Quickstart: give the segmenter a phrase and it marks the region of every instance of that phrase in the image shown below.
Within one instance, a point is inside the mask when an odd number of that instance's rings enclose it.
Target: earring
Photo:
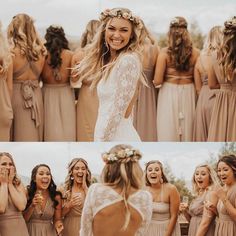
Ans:
[[[74,177],[72,176],[69,178],[72,180],[74,180]]]

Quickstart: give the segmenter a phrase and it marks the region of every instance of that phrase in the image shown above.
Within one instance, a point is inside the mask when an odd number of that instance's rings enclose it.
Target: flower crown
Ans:
[[[107,164],[110,164],[116,162],[130,162],[128,161],[136,162],[140,159],[142,155],[141,154],[138,150],[134,149],[127,148],[123,150],[121,150],[115,153],[111,153],[107,152],[103,153],[102,156],[103,161]]]
[[[137,26],[140,30],[143,26],[143,24],[141,20],[138,16],[133,15],[132,12],[122,11],[124,10],[117,8],[113,8],[115,9],[107,9],[102,12],[101,12],[100,16],[100,20],[103,21],[108,17],[114,17],[123,18],[132,22],[137,25]]]
[[[184,20],[181,21],[179,18],[176,17],[172,19],[170,23],[170,27],[180,27],[187,28],[187,22]]]
[[[225,22],[224,25],[225,25],[224,34],[227,34],[233,32],[231,31],[236,31],[236,16],[233,17]]]

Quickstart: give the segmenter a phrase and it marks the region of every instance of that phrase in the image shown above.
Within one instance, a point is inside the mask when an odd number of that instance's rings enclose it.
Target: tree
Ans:
[[[199,28],[197,21],[193,21],[190,25],[190,29],[189,31],[192,38],[193,44],[193,45],[199,49],[202,49],[203,47],[204,40],[205,38]]]
[[[236,142],[225,142],[221,148],[219,154],[220,156],[232,154],[236,155]]]

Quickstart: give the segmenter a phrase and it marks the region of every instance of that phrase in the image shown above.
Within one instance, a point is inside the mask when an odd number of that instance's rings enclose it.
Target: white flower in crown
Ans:
[[[116,156],[114,155],[116,154],[111,153],[113,154],[109,154],[107,160],[110,161],[117,161],[118,160]]]
[[[175,17],[176,18],[172,19],[170,24],[172,25],[177,24],[179,24],[179,19]]]
[[[129,157],[133,155],[134,154],[134,150],[130,149],[125,149],[126,156]]]
[[[119,156],[121,158],[125,158],[126,157],[126,153],[125,150],[121,150],[117,152],[117,156]]]

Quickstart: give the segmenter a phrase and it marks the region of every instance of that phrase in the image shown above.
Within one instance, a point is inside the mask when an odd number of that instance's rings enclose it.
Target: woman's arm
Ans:
[[[6,168],[5,167],[1,167],[0,170],[0,214],[5,212],[8,202],[8,172]]]
[[[164,80],[164,77],[167,64],[167,56],[166,52],[162,50],[158,56],[157,59],[156,63],[154,79],[153,82],[155,87],[160,86],[161,86]]]
[[[11,98],[12,98],[13,84],[13,66],[12,59],[11,61],[8,68],[7,73],[7,80],[6,78],[8,90]]]
[[[195,87],[197,94],[198,95],[199,95],[202,85],[202,83],[200,71],[199,65],[200,57],[199,57],[195,65],[194,70],[194,79]]]
[[[63,228],[62,217],[62,200],[60,195],[58,194],[55,198],[58,202],[58,204],[55,209],[53,223],[54,221],[54,226],[58,235],[62,232]]]
[[[166,231],[165,236],[171,236],[174,230],[178,217],[179,208],[180,202],[180,197],[178,192],[175,186],[173,185],[171,185],[170,188],[170,197],[169,195],[170,201],[170,220]]]

